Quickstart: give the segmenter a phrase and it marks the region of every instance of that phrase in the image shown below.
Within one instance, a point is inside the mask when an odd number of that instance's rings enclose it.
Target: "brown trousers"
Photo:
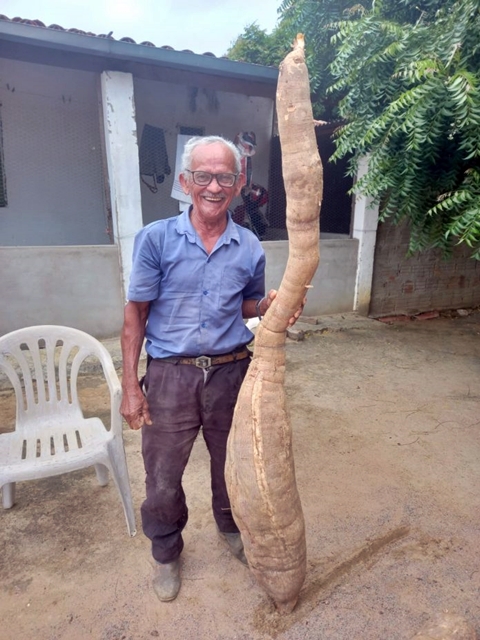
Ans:
[[[178,364],[152,360],[147,370],[145,381],[146,396],[153,424],[142,427],[142,451],[146,475],[146,498],[141,508],[143,531],[152,542],[152,555],[157,562],[168,563],[176,559],[183,549],[182,531],[188,521],[188,510],[182,483],[182,477],[198,432],[203,426],[203,436],[210,455],[212,503],[213,514],[219,530],[223,532],[237,532],[238,528],[233,520],[224,477],[226,446],[238,393],[251,358],[246,359],[215,366],[205,371],[193,365]]]

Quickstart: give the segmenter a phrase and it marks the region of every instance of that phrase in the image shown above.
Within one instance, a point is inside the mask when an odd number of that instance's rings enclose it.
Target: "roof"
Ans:
[[[189,50],[178,51],[167,45],[159,47],[148,41],[137,43],[131,38],[125,37],[117,40],[112,37],[112,33],[98,35],[77,29],[67,29],[55,24],[47,26],[39,20],[32,20],[16,17],[11,19],[0,14],[0,40],[2,44],[1,55],[10,58],[70,68],[78,68],[100,72],[106,70],[131,72],[135,76],[178,83],[189,83],[218,88],[218,79],[223,78],[232,87],[225,89],[253,95],[274,96],[279,71],[275,68],[220,58],[211,53],[197,54]]]
[[[10,18],[0,13],[0,19],[8,22],[24,24],[71,33],[101,38],[108,38],[112,40],[116,40],[113,36],[113,31],[106,34],[96,34],[92,32],[86,31],[76,28],[66,28],[56,24],[47,25],[39,19],[29,19],[18,17]],[[147,46],[155,47],[156,45],[149,41],[144,41],[137,43],[132,37],[125,37],[118,39],[118,41]],[[162,45],[160,48],[171,50],[175,50],[174,48],[168,45]],[[216,57],[212,52],[206,52],[201,55],[204,55]],[[193,53],[195,52],[185,48],[184,52]]]

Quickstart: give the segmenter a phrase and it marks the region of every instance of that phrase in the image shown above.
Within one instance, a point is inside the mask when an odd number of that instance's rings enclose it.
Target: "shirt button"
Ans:
[[[204,296],[208,295],[209,291],[208,293],[208,290],[204,290],[203,293],[203,295],[206,295]]]
[[[202,322],[201,325],[202,328],[206,328],[206,323],[204,322]]]

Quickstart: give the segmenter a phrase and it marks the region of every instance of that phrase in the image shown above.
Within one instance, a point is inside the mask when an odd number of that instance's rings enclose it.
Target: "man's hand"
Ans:
[[[301,305],[294,314],[289,320],[289,325],[290,327],[294,325],[298,319],[302,314],[305,305],[308,299],[305,296],[301,304]],[[277,290],[271,289],[268,293],[263,302],[265,305],[265,311],[261,314],[263,315],[270,306],[277,295]],[[262,307],[263,311],[263,305]]]
[[[125,314],[121,337],[121,342],[123,361],[123,368],[122,383],[123,395],[120,412],[127,422],[131,429],[138,430],[145,424],[152,424],[147,402],[138,382],[138,364],[145,334],[145,329],[149,311],[150,303],[130,301],[125,305]]]
[[[152,421],[150,415],[148,405],[146,399],[139,386],[135,389],[129,390],[124,390],[123,396],[120,409],[120,413],[125,419],[131,429],[136,430],[140,429],[143,425],[151,425]]]

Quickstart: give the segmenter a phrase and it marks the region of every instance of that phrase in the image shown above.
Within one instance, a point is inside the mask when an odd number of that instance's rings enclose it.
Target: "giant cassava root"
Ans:
[[[277,294],[256,332],[253,358],[238,397],[227,449],[226,479],[234,517],[241,532],[250,569],[260,584],[273,600],[278,611],[289,614],[295,606],[306,574],[306,548],[304,519],[296,485],[290,426],[286,408],[284,387],[286,330],[290,319],[301,305],[319,262],[319,214],[323,184],[322,167],[316,143],[307,69],[305,63],[303,35],[299,34],[293,48],[281,65],[277,89],[277,112],[282,155],[282,165],[287,201],[287,226],[289,237],[289,259]]]

